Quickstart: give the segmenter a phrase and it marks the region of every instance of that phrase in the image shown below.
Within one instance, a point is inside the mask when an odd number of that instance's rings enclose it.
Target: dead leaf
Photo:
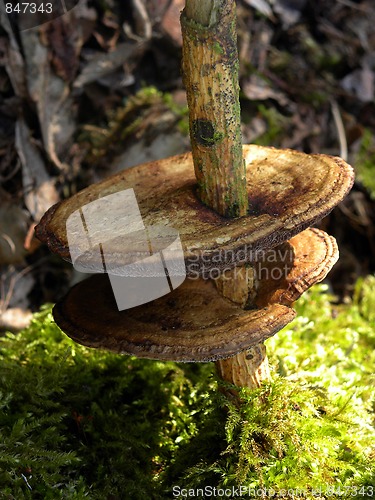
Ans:
[[[24,60],[20,50],[20,48],[8,18],[2,8],[0,10],[0,24],[5,30],[8,36],[8,39],[2,38],[1,48],[5,54],[5,67],[12,84],[13,89],[16,95],[23,98],[27,97],[27,90],[24,67]]]
[[[30,301],[28,296],[35,284],[35,280],[30,272],[31,268],[18,268],[11,266],[0,273],[0,329],[4,329],[14,331],[19,330],[28,326],[32,315],[30,311]]]
[[[267,125],[265,120],[257,116],[255,116],[250,122],[246,124],[242,124],[242,135],[244,144],[251,144],[259,137],[267,131]]]
[[[8,265],[21,263],[26,253],[24,246],[24,241],[27,231],[28,216],[26,212],[13,203],[2,199],[0,203],[0,265]]]
[[[366,63],[361,69],[358,69],[349,74],[342,79],[341,82],[342,87],[348,92],[355,95],[360,101],[365,102],[372,102],[374,99],[374,88],[375,80],[374,73]]]
[[[123,65],[129,59],[142,54],[146,46],[144,43],[135,44],[133,43],[123,43],[118,45],[116,49],[112,52],[108,53],[99,52],[95,54],[85,66],[75,81],[73,85],[75,89],[81,89],[86,85],[112,73]]]
[[[277,101],[281,106],[287,106],[290,102],[288,98],[287,98],[285,94],[278,90],[274,90],[270,85],[270,84],[260,77],[254,74],[242,82],[241,89],[248,99],[253,100],[260,100],[273,99]]]
[[[268,1],[266,0],[244,0],[247,4],[255,9],[263,15],[272,20],[274,19],[272,9]]]
[[[93,32],[97,18],[97,14],[96,10],[92,7],[88,7],[88,0],[80,0],[74,10],[74,14],[78,20],[80,28],[82,41],[82,45],[88,40]]]
[[[125,151],[120,153],[114,160],[110,168],[111,172],[117,172],[122,169],[150,161],[168,157],[185,152],[189,150],[189,142],[176,127],[176,117],[172,112],[162,108],[154,107],[142,113],[142,121],[134,131],[133,139]]]
[[[304,8],[306,4],[306,0],[271,0],[273,7],[274,12],[279,15],[279,16],[282,21],[284,29],[287,29],[291,26],[297,23],[300,19]]]
[[[14,332],[21,330],[29,326],[32,319],[32,315],[31,311],[20,308],[9,308],[2,313],[0,311],[0,330],[4,330]]]
[[[142,41],[143,40],[147,40],[151,38],[152,34],[152,25],[145,5],[143,0],[132,0],[133,11],[133,15],[135,20],[136,30],[136,35],[140,37]]]
[[[54,73],[49,60],[49,49],[41,43],[38,30],[34,29],[20,33],[25,56],[28,91],[30,96],[36,105],[44,147],[51,161],[59,168],[63,168],[65,159],[72,142],[72,137],[76,129],[76,112],[68,84]]]
[[[59,201],[59,197],[55,187],[54,180],[50,178],[41,155],[36,145],[32,142],[30,130],[23,119],[19,119],[16,124],[16,148],[22,164],[23,187],[25,192],[24,201],[34,221],[39,221],[42,216],[49,207]]]
[[[79,31],[77,31],[75,25],[70,23],[68,16],[62,16],[53,23],[48,23],[41,27],[40,31],[41,35],[41,40],[43,40],[45,46],[49,48],[50,54],[50,61],[56,75],[60,77],[64,80],[69,83],[74,79],[79,66],[79,60],[78,56],[81,48],[81,43],[79,37]]]
[[[66,0],[59,2],[54,2],[50,12],[46,5],[43,9],[38,8],[44,3],[40,2],[36,4],[39,7],[31,14],[31,8],[32,4],[28,4],[23,3],[18,15],[17,26],[20,31],[26,30],[51,23],[67,16],[70,10],[78,4],[80,0]],[[30,10],[24,8],[30,5]]]

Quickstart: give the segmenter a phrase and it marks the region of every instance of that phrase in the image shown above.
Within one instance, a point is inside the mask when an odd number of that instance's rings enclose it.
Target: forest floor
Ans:
[[[0,41],[0,327],[15,330],[28,324],[31,312],[48,302],[55,302],[77,278],[69,265],[51,254],[34,236],[34,227],[51,205],[122,168],[188,151],[189,147],[186,99],[181,74],[181,36],[179,20],[183,0],[134,0],[123,6],[116,0],[81,0],[78,5],[63,16],[41,26],[22,31],[17,30],[17,18],[2,13]],[[351,296],[356,279],[375,272],[375,33],[375,8],[372,0],[240,0],[237,5],[243,142],[341,156],[354,166],[357,176],[353,191],[320,225],[337,238],[342,256],[329,277],[331,287],[341,301]]]

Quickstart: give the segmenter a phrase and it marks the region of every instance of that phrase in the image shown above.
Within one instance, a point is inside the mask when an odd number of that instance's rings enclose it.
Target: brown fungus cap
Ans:
[[[121,172],[83,190],[72,197],[52,207],[44,216],[36,229],[37,237],[49,246],[50,250],[70,261],[66,227],[69,216],[89,203],[117,192],[133,188],[145,226],[167,226],[176,229],[180,234],[188,276],[209,275],[211,268],[222,268],[238,264],[240,252],[245,253],[244,261],[255,260],[257,251],[276,246],[306,228],[330,212],[343,198],[351,188],[354,178],[352,167],[339,158],[322,155],[310,155],[295,151],[248,145],[243,148],[247,171],[249,210],[248,216],[235,219],[224,218],[202,204],[196,195],[196,182],[191,154],[177,156],[141,165]],[[111,264],[116,264],[123,252],[122,238],[114,238],[107,247],[106,258]]]
[[[247,348],[251,344],[260,342],[273,335],[294,318],[295,312],[288,307],[276,304],[254,311],[246,311],[221,296],[212,281],[200,279],[194,280],[188,279],[178,288],[169,294],[152,302],[123,311],[118,311],[107,275],[98,274],[80,283],[71,289],[63,300],[55,305],[53,313],[56,322],[64,332],[77,342],[87,346],[107,349],[115,352],[131,354],[145,358],[180,361],[210,361],[232,355]]]
[[[323,280],[337,261],[339,257],[339,251],[335,238],[316,228],[312,228],[302,232],[276,248],[266,251],[258,262],[254,264],[254,269],[259,281],[259,285],[255,299],[256,307],[264,307],[270,303],[278,303],[286,305],[290,305],[296,300],[309,288],[314,284]]]
[[[63,300],[56,304],[53,313],[56,322],[64,332],[77,342],[90,347],[96,347],[153,359],[181,361],[208,361],[232,356],[243,351],[275,334],[295,317],[295,312],[290,306],[307,288],[324,278],[338,257],[337,247],[334,239],[317,229],[308,229],[277,248],[276,260],[266,253],[263,260],[264,269],[283,269],[286,261],[286,274],[276,279],[271,272],[261,280],[253,309],[245,310],[221,295],[212,280],[188,279],[178,288],[169,294],[152,302],[120,312],[118,312],[107,275],[96,275],[80,283],[70,290]]]

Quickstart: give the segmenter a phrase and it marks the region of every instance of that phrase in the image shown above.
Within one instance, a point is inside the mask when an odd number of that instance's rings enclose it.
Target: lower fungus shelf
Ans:
[[[291,304],[309,287],[323,279],[337,259],[338,253],[334,239],[318,229],[308,229],[274,249],[269,249],[263,256],[263,262],[258,262],[268,273],[259,281],[252,309],[244,309],[234,302],[222,296],[213,280],[189,279],[171,293],[151,302],[123,311],[117,309],[108,277],[104,275],[96,275],[76,285],[54,308],[53,312],[56,323],[74,340],[87,346],[108,349],[116,352],[132,354],[146,358],[165,360],[201,362],[227,358],[258,344],[275,334],[296,316]],[[280,268],[286,272],[275,279],[272,270]],[[256,269],[256,262],[251,269]]]

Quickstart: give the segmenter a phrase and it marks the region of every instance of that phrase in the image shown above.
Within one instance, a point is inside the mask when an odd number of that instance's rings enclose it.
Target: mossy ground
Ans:
[[[235,488],[240,485],[254,491],[260,499],[259,491],[264,488],[276,498],[286,498],[282,490],[300,488],[300,496],[289,494],[288,498],[369,498],[375,495],[375,388],[374,380],[375,350],[375,278],[370,277],[358,283],[353,301],[345,305],[335,305],[325,286],[316,286],[297,303],[298,318],[267,343],[275,381],[254,392],[242,390],[243,405],[236,407],[219,391],[213,364],[178,364],[144,360],[84,348],[69,340],[54,324],[48,307],[36,315],[30,328],[16,335],[9,334],[0,339],[0,498],[9,499],[159,499],[178,498],[176,488]]]
[[[363,184],[368,191],[372,199],[375,199],[375,141],[373,135],[369,129],[365,130],[365,131],[361,141],[360,149],[357,155],[355,164],[359,179]]]

